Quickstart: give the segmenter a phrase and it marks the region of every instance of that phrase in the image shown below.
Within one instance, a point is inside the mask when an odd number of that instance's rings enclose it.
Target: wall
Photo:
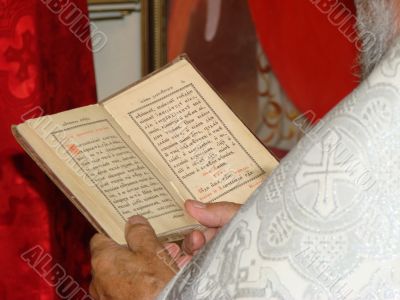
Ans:
[[[96,20],[97,16],[95,17],[91,14],[92,19],[98,29],[105,33],[108,39],[106,46],[96,53],[94,53],[95,70],[96,76],[98,97],[99,101],[103,100],[112,94],[124,88],[137,80],[141,78],[141,47],[140,12],[134,12],[120,19],[108,20]]]

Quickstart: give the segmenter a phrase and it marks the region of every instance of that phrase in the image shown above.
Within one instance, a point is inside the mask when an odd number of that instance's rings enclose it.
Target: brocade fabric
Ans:
[[[88,240],[92,233],[92,229],[81,215],[46,177],[16,143],[10,131],[11,125],[20,123],[26,119],[44,114],[49,114],[96,102],[96,95],[92,56],[90,50],[72,34],[69,27],[62,24],[58,15],[51,12],[42,0],[5,0],[0,2],[0,151],[0,299],[35,299],[46,300],[57,299],[54,288],[50,286],[25,262],[21,258],[21,254],[38,245],[53,258],[52,264],[58,263],[83,287],[87,286],[90,278]],[[86,0],[72,1],[83,14],[87,15]]]
[[[309,131],[283,160],[270,177],[259,187],[229,224],[173,279],[158,299],[232,299],[331,300],[399,299],[400,294],[400,39],[374,71],[359,87],[332,110]]]

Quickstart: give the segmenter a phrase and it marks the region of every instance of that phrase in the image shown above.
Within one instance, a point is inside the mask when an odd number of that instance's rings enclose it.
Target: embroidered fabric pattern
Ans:
[[[283,160],[280,165],[269,178],[251,197],[236,216],[204,250],[171,282],[159,299],[352,299],[397,299],[400,289],[400,271],[398,267],[400,251],[400,201],[400,178],[399,174],[400,158],[400,92],[397,85],[400,80],[400,40],[367,80],[356,90],[346,98],[310,131]]]

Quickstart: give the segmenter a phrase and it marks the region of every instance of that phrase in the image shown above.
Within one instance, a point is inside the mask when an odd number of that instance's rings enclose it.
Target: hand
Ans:
[[[187,212],[201,224],[207,227],[207,228],[204,232],[195,230],[185,237],[182,247],[185,252],[190,255],[194,255],[217,234],[221,227],[228,223],[241,207],[241,205],[239,204],[228,202],[222,202],[206,204],[193,200],[187,200],[185,203],[185,208]]]
[[[133,216],[126,225],[125,235],[128,246],[122,246],[116,243],[112,240],[101,234],[96,234],[91,241],[92,267],[92,281],[90,287],[90,294],[96,299],[138,299],[143,300],[154,299],[172,278],[176,273],[178,268],[174,261],[169,254],[170,250],[164,249],[157,239],[154,231],[146,219],[139,216]]]

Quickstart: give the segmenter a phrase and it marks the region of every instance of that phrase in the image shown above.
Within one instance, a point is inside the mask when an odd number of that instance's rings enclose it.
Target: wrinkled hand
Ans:
[[[196,254],[201,248],[213,238],[224,225],[228,223],[241,207],[241,205],[229,202],[222,202],[206,204],[192,200],[186,200],[185,205],[186,211],[201,224],[208,228],[203,232],[199,231],[194,231],[185,237],[182,246],[183,249],[187,254],[192,255]]]
[[[96,299],[137,299],[144,300],[157,298],[156,297],[177,272],[178,268],[168,253],[172,250],[163,248],[157,239],[154,231],[146,219],[139,216],[135,216],[130,219],[126,226],[125,235],[128,246],[122,246],[116,243],[112,240],[101,234],[96,234],[91,241],[92,267],[92,281],[90,287],[90,293]]]

